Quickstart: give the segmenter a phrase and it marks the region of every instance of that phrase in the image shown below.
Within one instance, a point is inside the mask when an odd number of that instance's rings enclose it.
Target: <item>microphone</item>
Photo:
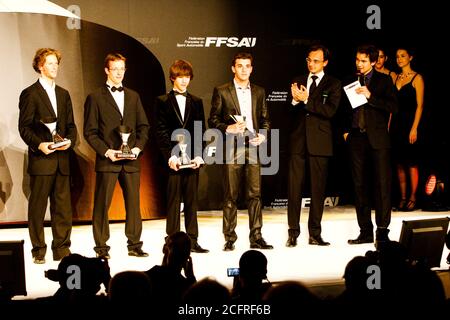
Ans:
[[[358,78],[358,80],[361,85],[361,86],[365,86],[366,85],[365,82],[365,78],[364,76],[360,71],[359,69],[356,74]]]

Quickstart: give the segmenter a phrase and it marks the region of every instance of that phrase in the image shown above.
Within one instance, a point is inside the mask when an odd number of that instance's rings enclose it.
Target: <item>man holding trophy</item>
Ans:
[[[19,102],[20,111],[18,124],[20,135],[28,147],[28,173],[30,177],[30,194],[28,206],[28,224],[32,250],[33,262],[37,264],[45,264],[46,246],[44,234],[44,220],[49,198],[50,196],[50,210],[53,239],[51,247],[53,252],[53,260],[58,261],[70,254],[72,219],[72,213],[69,174],[70,176],[69,150],[75,143],[77,132],[74,120],[71,99],[68,91],[55,84],[55,80],[61,59],[61,55],[56,49],[42,48],[37,50],[33,62],[33,68],[41,76],[35,83],[22,91]]]
[[[168,236],[180,231],[180,210],[181,202],[184,202],[184,209],[185,229],[191,240],[191,252],[205,253],[210,251],[201,247],[198,243],[197,200],[199,167],[204,163],[202,158],[203,144],[203,133],[205,129],[205,125],[203,104],[201,99],[187,92],[187,88],[193,77],[192,65],[188,62],[183,60],[176,60],[170,68],[169,73],[173,88],[170,92],[156,98],[155,109],[157,113],[157,139],[162,155],[167,162],[169,173],[167,185],[167,213],[166,232]]]
[[[126,58],[119,53],[107,54],[104,67],[107,78],[106,84],[95,91],[88,96],[85,103],[84,120],[84,137],[96,153],[96,182],[94,198],[93,221],[93,231],[95,243],[94,249],[98,257],[110,258],[109,252],[110,248],[106,243],[109,238],[109,224],[108,213],[112,198],[115,185],[118,180],[123,192],[126,214],[125,233],[128,239],[128,256],[145,257],[149,255],[142,250],[143,243],[140,239],[142,231],[139,191],[140,187],[140,163],[138,157],[144,148],[148,139],[149,124],[138,93],[121,85],[126,71],[125,66]]]
[[[268,131],[270,126],[269,116],[264,89],[250,82],[253,59],[252,55],[244,52],[236,54],[232,61],[231,69],[234,74],[233,81],[214,88],[212,99],[212,108],[210,113],[209,122],[210,127],[219,129],[226,138],[226,151],[227,157],[224,169],[224,194],[223,217],[223,231],[225,239],[224,251],[231,251],[235,248],[234,243],[237,239],[235,228],[237,224],[237,200],[242,176],[245,176],[250,232],[249,239],[251,248],[262,249],[272,249],[273,247],[264,240],[261,233],[262,223],[260,162],[257,153],[257,147],[267,139],[259,129]]]

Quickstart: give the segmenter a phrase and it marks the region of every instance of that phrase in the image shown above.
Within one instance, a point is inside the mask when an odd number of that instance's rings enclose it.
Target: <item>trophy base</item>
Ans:
[[[177,167],[180,169],[192,168],[196,166],[196,163],[194,162],[192,162],[188,164],[182,164]]]
[[[56,149],[63,146],[67,145],[71,143],[71,141],[67,139],[64,140],[56,143],[54,143],[48,146],[49,149],[52,150]]]
[[[115,156],[116,158],[125,160],[126,159],[130,160],[135,159],[137,158],[135,154],[131,153],[130,154],[120,153],[115,153]]]

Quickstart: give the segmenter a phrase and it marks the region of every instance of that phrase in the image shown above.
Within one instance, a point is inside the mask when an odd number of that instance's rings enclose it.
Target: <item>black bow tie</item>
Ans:
[[[182,93],[174,90],[175,97],[177,95],[181,95],[185,97],[187,97],[187,91],[186,91]]]
[[[112,92],[118,91],[121,92],[125,89],[121,86],[119,87],[112,86],[111,89]]]

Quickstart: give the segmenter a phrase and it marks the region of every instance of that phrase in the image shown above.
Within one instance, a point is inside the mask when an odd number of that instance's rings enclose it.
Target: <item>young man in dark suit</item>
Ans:
[[[95,244],[94,249],[98,257],[109,258],[109,247],[106,243],[109,238],[109,231],[108,212],[111,202],[115,185],[118,179],[124,196],[126,215],[125,233],[128,239],[128,256],[145,257],[149,255],[141,249],[143,243],[140,239],[142,231],[142,223],[140,211],[140,199],[139,195],[140,183],[140,165],[139,156],[144,148],[148,139],[149,124],[138,93],[121,85],[126,71],[125,66],[126,58],[119,53],[107,54],[104,67],[107,78],[106,84],[95,91],[88,96],[85,103],[84,124],[84,137],[96,153],[95,169],[96,173],[96,183],[94,199],[93,220],[93,229]],[[119,126],[125,126],[132,130],[127,142],[135,159],[124,159],[119,157],[122,140],[118,130]]]
[[[68,91],[56,85],[55,81],[61,59],[60,53],[56,50],[48,48],[42,48],[37,51],[33,60],[33,68],[41,76],[34,84],[22,91],[19,103],[20,112],[19,119],[19,131],[22,138],[28,146],[28,173],[30,177],[30,194],[28,208],[29,232],[32,245],[33,262],[39,264],[45,263],[46,245],[44,235],[44,219],[49,196],[53,239],[52,243],[53,259],[57,261],[70,254],[72,219],[72,213],[69,174],[70,176],[69,149],[75,145],[77,132],[74,120],[71,99]],[[51,146],[53,142],[52,134],[56,132],[67,140],[65,145],[55,148]],[[44,123],[56,122],[56,127],[52,133]]]
[[[198,233],[197,210],[199,168],[204,162],[202,158],[203,148],[203,133],[205,129],[205,125],[203,104],[201,99],[187,92],[187,88],[194,76],[191,64],[184,60],[176,60],[171,66],[169,71],[170,79],[173,85],[173,90],[166,94],[156,98],[155,106],[157,117],[157,126],[156,130],[159,148],[168,165],[169,173],[167,184],[167,211],[166,232],[168,236],[180,231],[180,206],[183,201],[184,207],[185,230],[191,241],[191,251],[199,253],[210,252],[198,244]],[[192,167],[180,169],[181,161],[179,147],[176,140],[177,136],[184,139],[180,142],[186,145],[186,153],[192,161]]]
[[[341,86],[340,81],[324,73],[324,68],[328,65],[329,53],[327,48],[321,45],[314,45],[308,50],[306,60],[309,73],[294,79],[291,89],[292,101],[289,106],[292,125],[289,140],[290,153],[288,183],[288,226],[289,224],[287,247],[295,247],[300,233],[300,218],[302,197],[304,193],[306,169],[309,163],[311,194],[311,202],[308,221],[309,239],[309,245],[326,246],[330,244],[321,238],[321,221],[323,213],[325,192],[327,179],[328,159],[333,155],[333,145],[331,119],[335,114],[339,105],[341,94]]]
[[[347,107],[349,116],[345,128],[343,136],[349,146],[352,166],[352,174],[355,191],[355,204],[360,233],[357,238],[348,240],[349,244],[373,243],[374,239],[373,234],[373,225],[371,219],[370,189],[368,183],[368,173],[373,172],[376,222],[376,242],[384,242],[389,240],[388,235],[391,216],[391,181],[390,142],[388,130],[389,114],[397,112],[398,106],[394,86],[389,76],[378,72],[374,69],[378,56],[378,49],[370,44],[358,47],[356,55],[356,63],[357,75],[352,77],[350,83],[360,80],[360,87],[355,89],[358,95],[362,95],[367,99],[367,103],[355,108]]]
[[[262,129],[268,131],[270,126],[269,115],[266,103],[265,90],[261,87],[250,83],[250,76],[252,72],[253,56],[248,53],[239,53],[234,56],[231,68],[234,75],[233,81],[214,88],[212,99],[212,107],[209,119],[209,126],[220,130],[226,139],[226,160],[224,168],[224,195],[223,218],[223,231],[225,239],[224,251],[234,250],[234,242],[238,239],[235,230],[237,222],[237,201],[241,178],[245,176],[249,218],[250,234],[250,248],[267,249],[274,248],[265,242],[261,233],[262,223],[261,200],[261,187],[260,164],[257,154],[257,147],[268,138],[258,131]]]

